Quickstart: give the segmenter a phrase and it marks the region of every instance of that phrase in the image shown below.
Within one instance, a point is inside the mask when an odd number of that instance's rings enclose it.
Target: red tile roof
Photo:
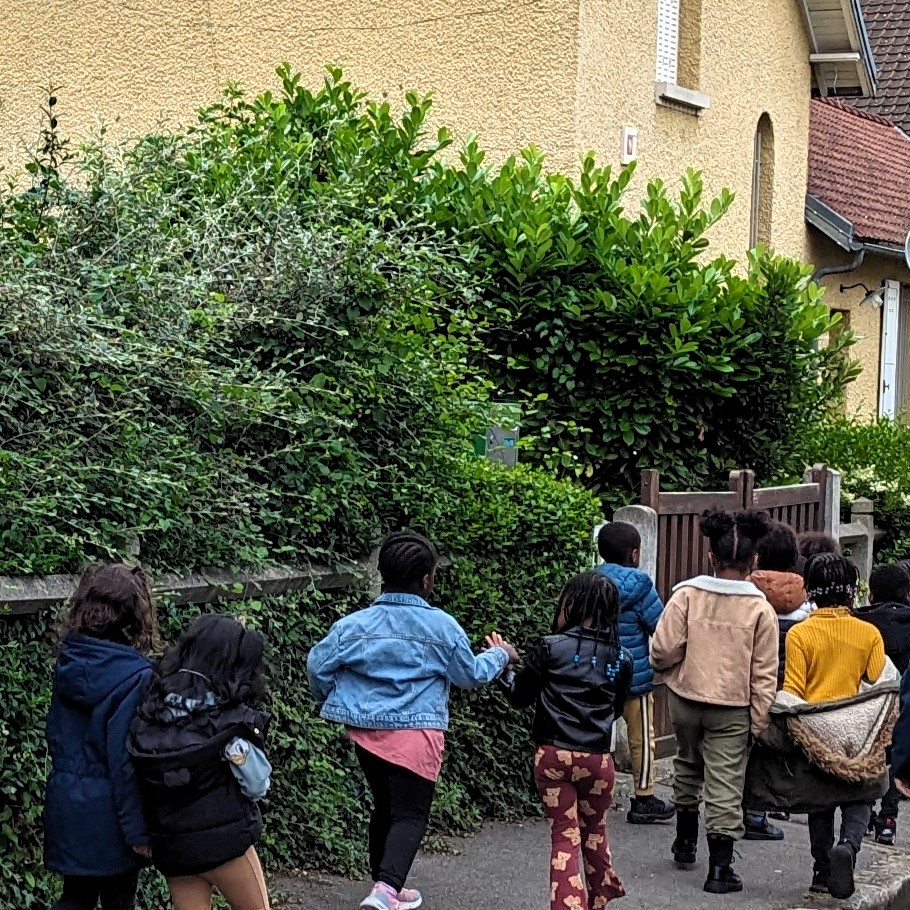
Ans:
[[[816,197],[842,217],[853,224],[855,239],[903,246],[910,224],[910,138],[887,119],[872,113],[857,109],[839,100],[814,99],[811,111],[808,193]]]
[[[910,133],[910,2],[906,0],[863,0],[862,7],[877,69],[877,97],[851,100],[855,106],[887,116],[906,131]]]

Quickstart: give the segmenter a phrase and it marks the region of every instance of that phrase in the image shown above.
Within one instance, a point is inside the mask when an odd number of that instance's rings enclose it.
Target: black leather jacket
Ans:
[[[613,722],[622,713],[633,675],[633,659],[626,650],[597,636],[593,631],[575,628],[544,637],[527,655],[520,670],[502,679],[507,698],[516,707],[536,706],[532,737],[536,745],[551,745],[571,750],[600,754],[610,752]]]

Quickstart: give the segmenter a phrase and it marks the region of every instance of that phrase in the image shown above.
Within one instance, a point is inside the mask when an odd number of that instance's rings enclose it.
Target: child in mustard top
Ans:
[[[855,617],[853,611],[858,582],[858,571],[852,563],[838,554],[826,553],[812,557],[806,565],[805,578],[808,597],[818,608],[809,618],[791,629],[786,639],[784,690],[808,702],[824,702],[853,697],[858,693],[863,679],[874,684],[885,668],[885,652],[882,636],[875,627]],[[834,898],[848,898],[854,891],[853,875],[857,856],[869,823],[871,810],[868,803],[850,803],[840,806],[842,821],[840,839],[835,847],[834,809],[809,814],[809,830],[812,855],[815,862],[812,890],[818,892],[829,891]]]

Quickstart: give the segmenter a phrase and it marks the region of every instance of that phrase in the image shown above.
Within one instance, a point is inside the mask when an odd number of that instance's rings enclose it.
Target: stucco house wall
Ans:
[[[797,4],[775,0],[684,0],[680,81],[711,96],[711,107],[699,117],[655,103],[657,3],[634,0],[556,0],[494,4],[480,0],[400,0],[394,4],[372,0],[275,0],[257,5],[237,0],[54,0],[5,0],[0,55],[0,160],[13,161],[38,134],[44,85],[58,85],[61,128],[77,141],[105,118],[115,135],[148,129],[164,118],[182,121],[197,107],[216,98],[229,79],[254,92],[275,84],[274,67],[285,59],[301,70],[307,83],[317,85],[328,63],[344,66],[350,78],[372,93],[387,93],[393,102],[408,88],[435,93],[435,119],[452,127],[460,138],[474,131],[495,161],[533,142],[546,152],[553,169],[573,170],[582,151],[594,149],[602,162],[618,165],[623,125],[639,129],[639,164],[629,201],[635,202],[652,176],[675,182],[689,165],[704,170],[709,195],[727,186],[738,194],[732,212],[714,233],[715,250],[740,257],[749,244],[753,140],[760,115],[768,113],[774,129],[773,245],[791,256],[806,254],[802,209],[806,172],[810,78],[807,37]]]
[[[850,326],[858,337],[851,354],[862,365],[862,373],[848,389],[846,406],[848,413],[867,419],[873,418],[878,414],[881,347],[881,310],[868,304],[861,305],[866,293],[862,286],[840,292],[839,287],[860,284],[872,290],[880,289],[888,279],[910,285],[910,271],[902,261],[895,258],[868,255],[858,270],[827,276],[820,281],[826,288],[825,302],[831,309],[849,311]],[[810,235],[807,255],[810,261],[825,266],[847,265],[855,258],[813,230]]]

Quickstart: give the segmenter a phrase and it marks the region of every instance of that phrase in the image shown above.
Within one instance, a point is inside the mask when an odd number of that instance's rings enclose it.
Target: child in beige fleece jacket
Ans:
[[[758,542],[771,525],[766,512],[747,511],[734,514],[713,510],[702,515],[701,532],[708,538],[713,576],[699,576],[677,586],[668,602],[651,643],[651,662],[669,691],[670,714],[678,744],[674,778],[674,797],[677,807],[677,836],[673,846],[674,859],[682,866],[694,864],[697,852],[699,803],[704,799],[711,868],[704,889],[710,893],[742,891],[742,881],[731,869],[734,843],[744,834],[742,800],[750,738],[768,726],[768,711],[776,693],[779,631],[776,614],[760,590],[747,579],[756,566]]]

